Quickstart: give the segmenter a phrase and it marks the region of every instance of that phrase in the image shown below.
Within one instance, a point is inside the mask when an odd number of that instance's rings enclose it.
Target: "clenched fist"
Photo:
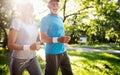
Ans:
[[[32,50],[39,50],[40,48],[40,42],[36,42],[34,43],[30,46],[31,51]]]
[[[69,36],[63,36],[59,38],[58,37],[58,42],[64,43],[68,43],[70,41],[71,37]]]

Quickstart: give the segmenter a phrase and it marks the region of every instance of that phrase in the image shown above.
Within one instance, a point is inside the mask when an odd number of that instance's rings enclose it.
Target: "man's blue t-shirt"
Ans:
[[[48,15],[42,18],[40,25],[40,31],[43,32],[47,32],[48,36],[51,37],[60,37],[65,35],[64,28],[63,19],[59,16],[55,16],[51,14],[48,14]],[[47,54],[58,54],[62,53],[66,51],[65,44],[63,43],[47,43],[46,46],[45,50]]]

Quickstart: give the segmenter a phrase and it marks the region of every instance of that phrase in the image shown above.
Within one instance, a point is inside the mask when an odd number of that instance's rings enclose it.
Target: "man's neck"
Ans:
[[[58,16],[58,14],[52,13],[51,12],[52,15],[57,16]]]

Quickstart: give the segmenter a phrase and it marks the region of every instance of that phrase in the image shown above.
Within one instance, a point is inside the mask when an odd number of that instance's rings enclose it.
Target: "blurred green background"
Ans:
[[[69,46],[75,48],[75,47],[82,48],[90,48],[104,50],[120,50],[120,0],[61,0],[61,5],[60,12],[59,14],[63,17],[65,26],[65,34],[71,36],[71,41],[69,42]],[[75,75],[120,75],[120,67],[119,69],[120,63],[120,54],[114,54],[102,52],[98,53],[99,52],[86,52],[79,50],[69,50],[68,48],[68,53],[70,56],[72,67],[74,74]],[[9,27],[13,18],[18,17],[17,4],[17,3],[22,2],[24,2],[24,0],[0,0],[0,75],[10,75],[9,67],[9,63],[10,57],[12,51],[9,51],[6,45],[7,45],[7,39],[9,31]],[[34,4],[35,12],[33,17],[38,23],[38,31],[39,29],[39,23],[42,17],[49,13],[49,11],[47,8],[47,0],[28,0],[30,1]],[[44,55],[42,57],[42,54],[44,54],[44,48],[40,51],[41,53],[37,55],[44,74],[45,64],[45,59],[43,59]],[[88,40],[84,43],[81,42],[80,37],[86,37]],[[29,75],[27,71],[26,72],[25,70],[24,75]],[[59,71],[58,75],[61,75],[61,72]]]

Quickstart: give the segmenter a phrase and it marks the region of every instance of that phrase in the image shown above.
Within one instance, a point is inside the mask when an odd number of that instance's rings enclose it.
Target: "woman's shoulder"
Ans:
[[[21,19],[17,17],[12,19],[14,20],[12,21],[19,21]]]
[[[32,20],[34,25],[34,26],[38,26],[38,22],[36,20]]]
[[[10,28],[13,28],[19,30],[21,28],[20,19],[18,18],[14,18],[12,21],[11,26],[10,24]]]
[[[21,19],[19,18],[14,18],[13,17],[12,22],[17,23],[21,22]]]

